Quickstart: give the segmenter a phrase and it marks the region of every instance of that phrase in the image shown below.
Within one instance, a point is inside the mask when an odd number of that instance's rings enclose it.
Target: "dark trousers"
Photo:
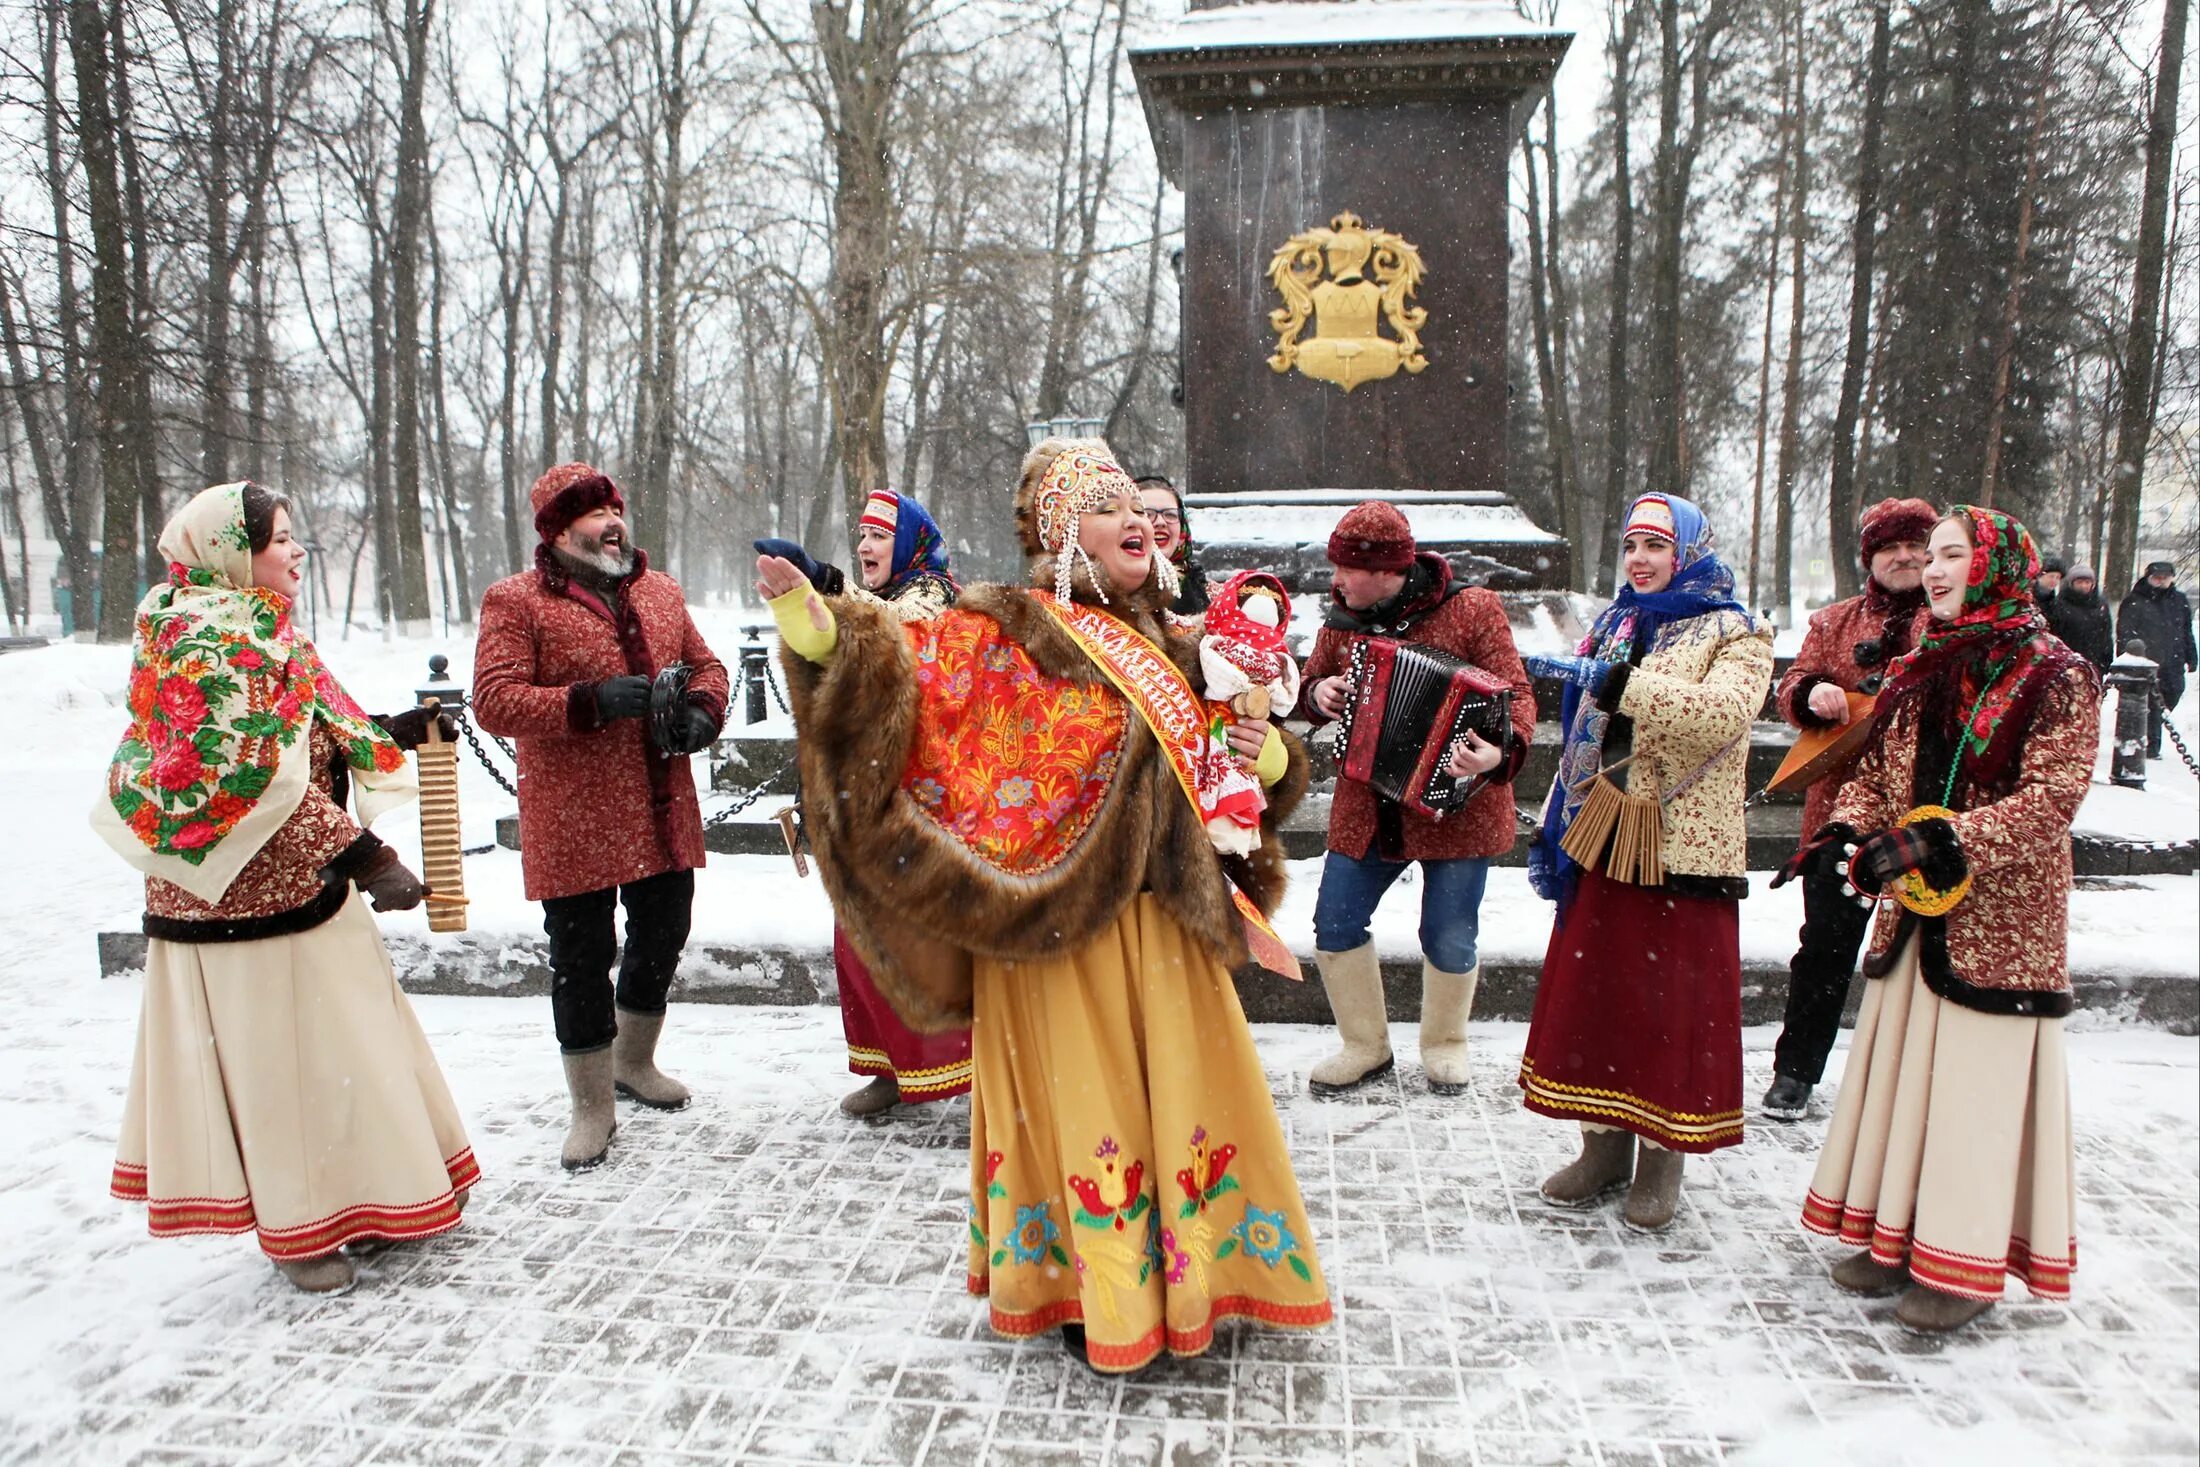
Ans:
[[[2163,728],[2166,713],[2178,707],[2184,688],[2184,681],[2181,675],[2173,681],[2166,675],[2166,671],[2158,670],[2157,677],[2159,695],[2149,699],[2149,716],[2147,757],[2157,759],[2162,757],[2164,738]]]
[[[554,1026],[561,1050],[571,1055],[600,1049],[612,1043],[617,1029],[611,971],[615,955],[620,957],[615,1006],[638,1014],[663,1014],[676,966],[690,931],[694,872],[675,870],[623,885],[544,901],[544,928],[548,939]],[[626,933],[622,952],[615,929],[615,902],[625,905]]]
[[[1845,893],[1842,877],[1809,876],[1803,879],[1805,920],[1799,935],[1799,947],[1791,961],[1783,1028],[1775,1047],[1775,1072],[1816,1086],[1836,1038],[1849,984],[1873,913]]]

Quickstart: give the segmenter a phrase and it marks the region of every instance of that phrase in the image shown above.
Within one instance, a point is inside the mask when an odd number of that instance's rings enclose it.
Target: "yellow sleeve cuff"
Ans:
[[[767,601],[784,644],[806,660],[821,665],[827,661],[837,644],[837,622],[830,609],[809,585],[805,584]],[[812,619],[810,604],[814,601],[826,624],[820,629]]]
[[[1279,729],[1272,724],[1254,767],[1255,773],[1263,788],[1271,787],[1283,778],[1289,767],[1289,752]]]

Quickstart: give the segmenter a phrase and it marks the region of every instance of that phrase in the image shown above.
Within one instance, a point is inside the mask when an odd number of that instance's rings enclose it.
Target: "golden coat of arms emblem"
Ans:
[[[1304,375],[1351,390],[1361,384],[1423,370],[1428,365],[1418,337],[1428,312],[1409,303],[1425,271],[1417,248],[1392,232],[1366,228],[1362,220],[1348,210],[1333,217],[1328,228],[1309,229],[1287,240],[1273,255],[1266,273],[1285,303],[1268,317],[1279,338],[1268,363],[1279,375],[1296,368]],[[1300,339],[1311,318],[1315,329],[1311,339]],[[1396,337],[1384,337],[1380,327],[1386,320]]]

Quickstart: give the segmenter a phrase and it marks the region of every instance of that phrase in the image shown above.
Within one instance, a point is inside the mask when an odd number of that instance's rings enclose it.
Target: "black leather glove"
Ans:
[[[370,715],[372,721],[388,734],[401,750],[410,752],[427,741],[429,709],[416,707],[399,713],[384,715]],[[435,723],[444,742],[455,742],[460,735],[456,717],[449,712],[437,710]]]
[[[752,544],[759,554],[784,558],[794,565],[820,594],[841,595],[845,589],[845,573],[835,565],[817,561],[797,542],[781,538],[756,539]]]
[[[646,716],[650,712],[652,680],[639,674],[602,679],[595,687],[595,700],[598,717],[602,722]]]
[[[424,882],[403,864],[394,851],[385,847],[370,866],[353,879],[359,889],[369,897],[372,909],[378,912],[412,910],[422,903],[430,890]]]
[[[718,735],[720,724],[707,709],[690,703],[685,710],[685,723],[680,746],[673,752],[689,755],[701,752],[709,748]]]

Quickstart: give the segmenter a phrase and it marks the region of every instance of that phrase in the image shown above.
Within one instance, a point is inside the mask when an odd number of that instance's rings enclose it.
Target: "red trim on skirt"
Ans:
[[[1212,1345],[1215,1323],[1230,1318],[1247,1318],[1275,1328],[1315,1329],[1333,1322],[1333,1305],[1326,1299],[1306,1305],[1289,1305],[1242,1295],[1227,1295],[1210,1301],[1208,1318],[1192,1330],[1178,1330],[1159,1323],[1135,1342],[1114,1346],[1087,1337],[1086,1357],[1095,1370],[1115,1373],[1135,1371],[1152,1362],[1165,1349],[1175,1357],[1203,1355]],[[990,1325],[995,1332],[1010,1339],[1029,1338],[1085,1319],[1081,1299],[1060,1300],[1028,1313],[1011,1312],[989,1303]],[[982,1297],[988,1295],[988,1280],[974,1275],[966,1280],[969,1293]]]
[[[230,1235],[257,1231],[261,1250],[272,1258],[286,1261],[327,1255],[352,1242],[370,1237],[403,1242],[436,1235],[458,1226],[461,1212],[454,1195],[478,1183],[482,1174],[469,1147],[445,1161],[451,1191],[427,1202],[397,1207],[361,1203],[315,1221],[283,1229],[258,1228],[249,1196],[231,1199],[201,1198],[158,1198],[149,1196],[146,1167],[115,1162],[109,1190],[116,1199],[147,1202],[149,1230],[153,1236]]]
[[[836,925],[834,936],[834,952],[840,1007],[852,1073],[895,1076],[905,1104],[941,1100],[969,1092],[973,1077],[969,1029],[925,1036],[908,1028],[880,994],[865,965]]]
[[[1553,927],[1519,1076],[1526,1108],[1539,1114],[1625,1129],[1674,1151],[1702,1153],[1740,1144],[1743,1124],[1738,903],[1734,899],[1689,895],[1619,882],[1590,871],[1582,879],[1562,926]]]

